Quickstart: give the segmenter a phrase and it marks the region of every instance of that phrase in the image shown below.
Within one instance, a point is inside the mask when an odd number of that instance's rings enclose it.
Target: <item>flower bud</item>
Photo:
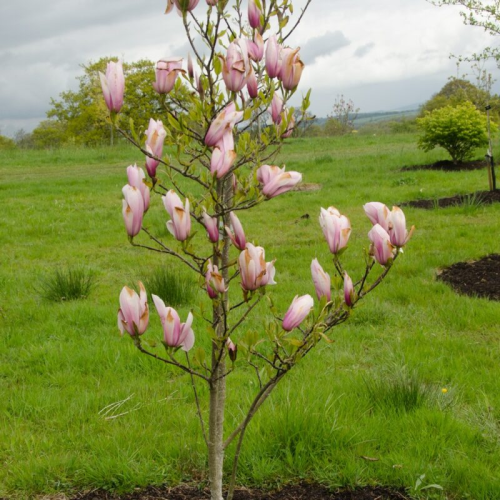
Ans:
[[[202,215],[203,219],[207,232],[209,238],[211,242],[216,243],[219,241],[219,236],[218,221],[216,217],[210,217],[207,213],[205,209],[203,209],[203,213]]]
[[[341,214],[335,207],[329,207],[326,211],[323,207],[320,212],[319,221],[331,253],[335,255],[337,254],[347,247],[347,245],[351,231],[351,225],[349,219]]]
[[[383,266],[385,266],[391,262],[395,255],[396,249],[391,243],[390,237],[386,230],[380,224],[375,224],[368,234],[369,238],[372,243],[370,250],[370,252],[374,257],[377,262]]]
[[[279,125],[283,119],[281,114],[283,110],[283,101],[279,95],[275,92],[272,100],[271,105],[268,110],[271,116],[272,120],[274,124]]]
[[[172,190],[169,190],[166,195],[162,197],[165,207],[171,218],[171,220],[167,222],[167,230],[179,241],[184,241],[189,237],[191,229],[191,221],[189,199],[186,198],[184,207],[176,192]]]
[[[352,280],[347,273],[348,272],[344,272],[343,281],[344,279],[344,298],[345,302],[348,307],[352,307],[354,305],[355,293]]]
[[[163,154],[163,146],[166,136],[166,132],[161,121],[160,120],[156,121],[154,119],[150,119],[149,126],[146,132],[147,139],[145,145],[148,152],[155,157],[154,159],[148,156],[146,158],[146,168],[149,175],[153,179],[156,175],[156,171],[160,161],[155,158],[161,158]]]
[[[149,188],[145,183],[145,179],[146,177],[143,169],[134,164],[135,165],[127,167],[128,184],[133,187],[137,188],[140,192],[143,198],[144,204],[144,213],[148,210],[150,203],[150,192]]]
[[[267,41],[266,54],[266,70],[270,78],[275,78],[280,74],[281,66],[281,47],[278,42],[276,35],[272,35]]]
[[[311,269],[312,277],[318,299],[319,301],[324,295],[329,303],[331,300],[331,280],[329,275],[324,271],[322,267],[319,263],[317,259],[314,259],[311,264]]]
[[[299,84],[304,66],[304,64],[301,60],[299,54],[299,48],[295,49],[287,48],[282,50],[282,60],[278,77],[282,82],[284,88],[291,91],[295,89]]]
[[[300,297],[296,296],[293,301],[283,320],[282,326],[284,330],[291,331],[300,325],[304,319],[308,316],[311,310],[314,306],[314,302],[313,298],[309,295],[305,295]]]
[[[125,87],[125,82],[123,70],[123,66],[121,61],[115,62],[111,61],[107,63],[106,74],[99,72],[100,80],[104,98],[109,111],[115,112],[119,112],[123,104]]]
[[[118,314],[118,327],[122,335],[126,331],[131,337],[141,335],[147,330],[149,319],[149,310],[147,302],[147,295],[143,284],[139,282],[140,295],[133,290],[126,286],[122,290],[119,297],[120,307]]]
[[[240,221],[234,212],[230,212],[230,219],[233,232],[229,227],[225,227],[226,232],[230,238],[235,247],[242,251],[246,249],[246,239],[244,231]]]
[[[260,9],[256,6],[255,0],[248,0],[248,18],[250,26],[254,29],[260,29],[261,27],[261,13]]]
[[[140,232],[142,225],[145,203],[142,195],[139,189],[128,184],[123,187],[122,191],[124,196],[122,212],[127,234],[132,238]]]
[[[233,363],[236,361],[237,357],[237,345],[236,345],[232,342],[230,338],[228,338],[226,344],[228,350],[228,354],[230,359]]]

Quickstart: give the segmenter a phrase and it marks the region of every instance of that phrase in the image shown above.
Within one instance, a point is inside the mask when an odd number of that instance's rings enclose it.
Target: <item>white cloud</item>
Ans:
[[[492,42],[491,38],[480,30],[463,26],[456,7],[436,8],[424,0],[314,0],[303,22],[288,41],[291,45],[302,47],[307,66],[301,83],[301,89],[313,88],[313,106],[316,113],[321,114],[331,108],[335,95],[340,92],[349,97],[356,95],[363,110],[386,109],[420,101],[427,98],[455,72],[454,62],[449,60],[449,53],[464,54],[478,51]],[[65,90],[76,87],[75,77],[80,74],[79,64],[105,56],[118,55],[130,61],[142,58],[157,59],[165,55],[186,55],[187,47],[179,17],[175,14],[163,15],[165,0],[142,2],[135,0],[47,0],[41,10],[39,0],[5,1],[0,3],[0,122],[9,133],[24,120],[28,129],[48,108],[50,99]],[[295,12],[299,12],[306,0],[295,0]]]

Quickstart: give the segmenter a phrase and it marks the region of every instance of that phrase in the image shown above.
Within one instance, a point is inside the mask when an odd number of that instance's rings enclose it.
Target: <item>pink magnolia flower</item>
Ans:
[[[388,231],[389,227],[390,213],[391,213],[386,205],[382,203],[378,202],[371,202],[364,205],[363,208],[366,214],[372,223],[373,225],[378,224],[385,230]]]
[[[184,241],[189,237],[191,229],[191,221],[189,200],[186,198],[184,207],[179,197],[174,190],[169,190],[166,195],[162,197],[165,207],[171,218],[171,220],[167,222],[167,230],[179,241]]]
[[[248,55],[248,50],[247,43],[241,39],[237,39],[232,42],[229,45],[226,56],[219,56],[222,61],[222,74],[227,89],[234,92],[240,92],[247,83],[248,76],[251,68],[251,64]]]
[[[255,0],[248,0],[248,18],[250,26],[254,29],[260,29],[261,27],[261,13],[260,9],[256,6]]]
[[[282,60],[280,70],[278,77],[282,82],[285,89],[290,90],[294,90],[299,84],[304,66],[304,64],[301,60],[299,54],[299,48],[296,49],[286,48],[282,50]]]
[[[266,70],[270,78],[274,78],[280,75],[281,69],[281,47],[277,40],[276,35],[272,35],[267,41],[266,54]]]
[[[133,187],[137,188],[140,192],[142,196],[144,203],[144,213],[148,210],[150,203],[150,191],[148,187],[145,183],[145,179],[146,177],[143,169],[134,164],[135,165],[127,167],[128,184]]]
[[[120,308],[118,311],[118,327],[122,335],[126,330],[132,337],[144,334],[147,328],[149,320],[149,310],[147,302],[147,295],[143,284],[139,282],[140,295],[133,290],[126,286],[122,290],[119,297]]]
[[[319,300],[324,296],[326,297],[328,302],[331,301],[331,280],[329,275],[325,272],[317,259],[313,259],[311,265],[311,269],[312,277],[318,299]]]
[[[146,132],[147,139],[145,145],[148,152],[157,158],[161,158],[163,154],[163,144],[166,136],[166,132],[161,121],[159,120],[150,119],[149,126]],[[155,177],[157,168],[160,162],[159,160],[146,156],[146,168],[148,173],[151,178]]]
[[[314,302],[313,298],[309,295],[305,295],[303,296],[296,296],[293,300],[291,305],[284,317],[282,325],[283,329],[287,331],[291,331],[300,325],[304,319],[308,316],[311,310],[314,306]]]
[[[258,84],[256,76],[254,71],[251,67],[247,80],[247,88],[249,95],[252,99],[255,99],[258,95]]]
[[[386,230],[380,224],[375,224],[368,234],[369,238],[372,243],[370,250],[370,252],[378,263],[384,266],[391,262],[395,255],[396,249],[391,243],[390,237]]]
[[[275,92],[272,100],[271,105],[268,110],[275,125],[279,125],[283,119],[281,114],[283,110],[283,101],[279,95]]]
[[[219,242],[219,236],[218,221],[216,217],[212,217],[208,215],[205,209],[203,209],[203,213],[202,215],[204,223],[209,239],[214,243]]]
[[[349,276],[347,272],[344,272],[343,280],[344,282],[344,299],[347,306],[352,307],[354,303],[355,295],[355,291],[353,285],[352,279]]]
[[[166,14],[170,13],[175,5],[179,13],[191,11],[199,4],[199,0],[167,0],[167,7],[165,13]]]
[[[212,6],[216,6],[218,2],[218,0],[206,0],[207,4],[207,5]]]
[[[205,275],[205,279],[207,292],[210,298],[214,299],[220,294],[226,293],[227,289],[225,285],[225,281],[222,275],[219,271],[217,266],[214,266],[209,259],[208,264],[207,271]]]
[[[188,315],[186,322],[181,324],[179,316],[176,310],[170,307],[167,307],[162,299],[156,295],[152,295],[153,300],[162,324],[164,335],[163,341],[166,347],[180,348],[187,353],[193,346],[195,341],[195,337],[192,328],[193,316],[191,312]]]
[[[182,72],[182,58],[168,58],[158,61],[156,68],[156,80],[153,84],[154,90],[159,94],[167,94],[171,92],[174,87],[177,78],[180,72]]]
[[[293,189],[296,185],[302,181],[302,176],[300,173],[293,171],[287,172],[285,171],[286,167],[280,168],[276,166],[262,165],[257,172],[257,178],[262,185],[262,193],[269,199],[277,196]]]
[[[122,212],[127,234],[132,238],[140,232],[142,226],[145,204],[143,197],[139,189],[128,184],[123,187],[122,192],[124,196]]]
[[[236,107],[234,101],[233,101],[223,109],[211,124],[205,138],[205,144],[212,147],[218,145],[227,131],[232,132],[233,127],[243,118],[243,112],[236,111]]]
[[[123,70],[123,66],[121,61],[115,62],[111,61],[107,63],[106,75],[99,71],[100,80],[104,98],[109,111],[115,112],[119,112],[123,104],[125,87],[125,80]]]
[[[226,232],[230,238],[235,247],[242,251],[246,249],[246,239],[244,231],[240,221],[234,212],[230,212],[230,220],[233,231],[227,226],[225,228]]]
[[[235,362],[237,358],[237,345],[236,345],[232,342],[230,338],[228,338],[226,342],[226,346],[228,350],[228,354],[231,361]]]
[[[413,234],[416,227],[412,226],[409,233],[406,227],[406,219],[404,214],[402,210],[398,207],[394,206],[390,214],[389,227],[388,233],[390,237],[392,244],[397,247],[400,248],[404,247]]]
[[[274,261],[265,263],[265,250],[261,247],[256,247],[248,242],[245,250],[241,252],[238,261],[241,278],[241,285],[244,290],[248,291],[252,291],[267,285],[275,285],[274,278],[275,274]]]
[[[341,215],[339,211],[334,207],[329,207],[326,211],[323,207],[320,212],[319,221],[330,250],[331,254],[337,254],[346,248],[351,232],[351,225],[349,219],[345,216]]]
[[[260,33],[256,31],[253,38],[253,41],[247,39],[248,51],[249,56],[253,61],[259,62],[263,59],[264,55],[264,41]]]
[[[232,168],[237,156],[234,150],[234,140],[232,131],[228,130],[223,136],[221,141],[217,144],[212,153],[211,162],[211,171],[212,175],[216,174],[219,179],[225,176],[227,172]]]

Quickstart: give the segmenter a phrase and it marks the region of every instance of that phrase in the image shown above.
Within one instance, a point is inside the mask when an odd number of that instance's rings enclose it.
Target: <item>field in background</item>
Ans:
[[[35,494],[101,487],[121,491],[156,483],[204,480],[205,455],[188,378],[138,354],[129,338],[120,338],[115,324],[120,289],[157,269],[177,267],[177,263],[129,246],[121,217],[121,187],[126,183],[125,166],[143,158],[130,148],[121,149],[0,152],[0,183],[2,252],[0,278],[0,496],[28,497]],[[274,485],[307,477],[336,487],[375,483],[408,486],[410,493],[447,498],[495,499],[500,497],[499,303],[459,296],[434,278],[438,268],[499,251],[500,206],[467,206],[427,211],[406,208],[407,220],[418,227],[413,239],[386,282],[354,311],[351,321],[333,332],[334,345],[321,344],[289,377],[262,408],[247,433],[238,480],[240,484]],[[276,259],[276,287],[270,289],[280,310],[285,311],[295,294],[314,293],[310,272],[311,258],[318,257],[324,268],[333,274],[330,256],[317,221],[320,206],[334,205],[351,218],[353,233],[343,263],[354,279],[361,273],[370,224],[362,209],[363,203],[376,200],[391,204],[414,199],[444,197],[488,188],[486,172],[401,172],[399,167],[446,158],[443,152],[426,155],[416,150],[414,135],[292,139],[284,148],[281,159],[289,169],[302,171],[305,182],[322,184],[319,191],[289,193],[240,216],[248,238],[265,247],[267,258]],[[70,265],[85,265],[97,274],[97,287],[87,300],[55,303],[40,298],[39,283],[42,278]],[[238,422],[257,384],[241,362],[240,370],[229,378],[228,430]],[[167,215],[159,198],[155,197],[144,223],[172,243],[164,228]],[[146,339],[161,339],[160,323],[154,311]],[[197,318],[194,327],[199,345],[209,345],[203,321]],[[260,329],[266,309],[256,310],[249,327]],[[198,291],[195,302],[209,304],[204,292]],[[103,409],[128,398],[127,402],[106,413]],[[420,489],[434,482],[445,491]],[[187,315],[188,306],[180,308],[181,319]]]

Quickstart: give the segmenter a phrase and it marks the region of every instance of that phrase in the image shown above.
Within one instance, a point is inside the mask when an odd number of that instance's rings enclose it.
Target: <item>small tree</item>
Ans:
[[[350,220],[333,207],[320,210],[319,221],[329,249],[331,268],[339,277],[333,281],[315,258],[310,265],[317,301],[308,294],[296,296],[287,312],[277,310],[269,288],[275,285],[275,260],[266,261],[265,249],[252,244],[239,219],[245,212],[293,189],[301,180],[303,175],[272,164],[283,143],[306,116],[309,105],[309,92],[303,97],[298,122],[296,110],[288,104],[300,82],[303,67],[298,48],[290,48],[287,41],[303,17],[304,10],[295,23],[286,28],[294,12],[290,0],[248,1],[248,25],[242,2],[213,1],[169,0],[167,14],[175,6],[181,15],[171,22],[182,22],[195,60],[188,59],[185,70],[179,57],[158,61],[154,84],[164,107],[155,114],[166,121],[151,119],[144,143],[137,134],[120,129],[120,117],[126,85],[121,62],[110,62],[101,83],[113,126],[144,154],[149,181],[140,166],[128,166],[122,211],[130,244],[180,261],[206,289],[206,300],[182,324],[178,313],[155,295],[151,295],[163,326],[163,350],[142,341],[150,320],[146,291],[140,283],[139,293],[125,286],[121,293],[117,327],[128,334],[139,351],[172,368],[185,372],[193,388],[201,430],[207,447],[211,500],[223,500],[223,462],[231,446],[235,445],[227,500],[233,497],[238,462],[245,433],[256,413],[282,379],[322,341],[331,342],[332,330],[349,319],[352,309],[384,280],[409,238],[404,213],[395,206],[391,212],[383,203],[369,203],[363,208],[374,226],[368,234],[372,244],[357,278],[352,281],[339,259],[346,249],[351,231]],[[240,423],[229,433],[225,430],[226,378],[243,365],[248,376],[255,376],[258,386]],[[171,219],[167,221],[168,236],[147,224],[146,212],[160,210],[163,204]],[[269,308],[259,332],[244,325],[260,304]],[[275,125],[264,127],[259,134],[250,134],[268,109]],[[204,405],[196,385],[203,383],[208,389],[208,403]],[[183,88],[190,90],[181,94],[174,91]],[[203,336],[210,345],[204,350]]]
[[[328,115],[327,120],[324,126],[325,135],[329,136],[344,135],[350,133],[354,128],[354,122],[359,112],[359,108],[356,108],[352,100],[346,100],[343,95],[338,95],[335,100],[332,114]]]
[[[426,113],[424,117],[417,119],[418,127],[423,131],[423,135],[419,138],[418,147],[427,152],[432,150],[436,147],[441,147],[447,151],[455,164],[470,159],[476,148],[488,145],[487,125],[485,116],[477,110],[473,104],[468,101],[455,107],[448,106]]]

